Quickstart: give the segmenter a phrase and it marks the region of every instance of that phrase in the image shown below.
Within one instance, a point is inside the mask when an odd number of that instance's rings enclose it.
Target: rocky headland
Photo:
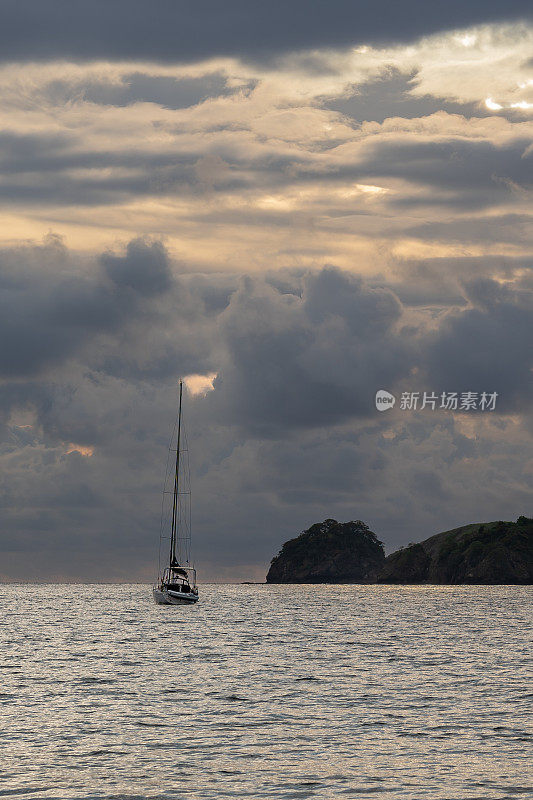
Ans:
[[[328,519],[323,522],[315,524],[295,538],[285,542],[280,552],[272,561],[266,579],[267,583],[343,583],[362,582],[367,574],[382,567],[385,561],[383,545],[362,521],[355,521],[340,523],[332,519]]]
[[[332,519],[313,525],[297,537],[286,542],[277,556],[273,559],[266,579],[268,583],[371,583],[396,584],[533,584],[533,519],[521,516],[514,522],[501,521],[471,524],[437,534],[423,541],[398,550],[385,558],[382,544],[362,521],[340,523]]]
[[[476,584],[533,584],[533,520],[520,516],[516,522],[495,522],[471,524],[437,534],[417,544],[413,544],[397,551],[387,557],[383,566],[373,578],[379,583]]]

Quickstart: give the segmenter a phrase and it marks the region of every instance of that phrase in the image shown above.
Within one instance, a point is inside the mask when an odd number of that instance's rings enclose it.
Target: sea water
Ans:
[[[203,585],[198,606],[155,606],[149,586],[129,585],[1,585],[0,642],[0,797],[31,798],[181,799],[260,798],[401,798],[438,800],[533,797],[531,763],[533,686],[530,680],[530,628],[532,591],[530,587],[448,587]]]

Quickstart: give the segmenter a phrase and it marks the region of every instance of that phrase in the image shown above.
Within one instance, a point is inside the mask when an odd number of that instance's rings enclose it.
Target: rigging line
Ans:
[[[168,521],[168,518],[164,520],[164,499],[165,491],[169,474],[170,452],[178,421],[179,411],[178,409],[174,422],[168,447],[167,458],[166,464],[162,499],[161,500],[160,526],[159,537],[159,551],[158,562],[159,576],[161,573],[161,561],[162,539],[167,537],[163,537],[163,530],[165,525]]]
[[[186,511],[187,517],[185,521],[185,527],[188,528],[188,534],[186,548],[187,563],[190,563],[191,557],[191,544],[192,522],[192,511],[191,488],[190,466],[189,447],[189,441],[186,429],[185,431],[184,441],[187,449],[187,455],[185,460],[187,485],[189,490],[189,502]]]
[[[182,417],[182,403],[183,383],[180,378],[179,387],[179,400],[178,423],[177,437],[176,458],[174,488],[174,494],[172,518],[172,539],[170,551],[170,565],[176,560],[175,544],[176,530],[176,524],[178,500],[179,476],[180,452],[181,421]]]
[[[176,540],[178,544],[179,558],[185,563],[190,563],[191,532],[190,525],[191,494],[190,489],[190,466],[189,439],[185,420],[186,414],[182,412],[182,428],[181,433],[183,446],[180,446],[181,465],[180,476],[180,484],[186,488],[179,492],[178,503],[178,514],[179,520]]]

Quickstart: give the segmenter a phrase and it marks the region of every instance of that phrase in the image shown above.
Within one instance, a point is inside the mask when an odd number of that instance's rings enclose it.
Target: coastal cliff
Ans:
[[[387,557],[383,566],[372,578],[372,582],[398,584],[414,583],[447,584],[533,584],[533,519],[520,516],[516,522],[497,522],[472,524],[438,534],[418,543],[399,550]]]
[[[279,553],[272,561],[266,579],[267,583],[369,583],[392,584],[533,584],[533,519],[522,516],[515,522],[496,522],[471,524],[437,534],[423,541],[398,550],[385,558],[382,544],[362,521],[340,523],[332,519],[313,525],[297,537],[286,542]]]
[[[332,519],[328,519],[323,522],[315,524],[295,538],[285,542],[280,552],[272,561],[266,579],[267,583],[352,583],[363,582],[368,573],[377,571],[384,565],[385,557],[382,544],[363,522],[355,521],[340,523]]]

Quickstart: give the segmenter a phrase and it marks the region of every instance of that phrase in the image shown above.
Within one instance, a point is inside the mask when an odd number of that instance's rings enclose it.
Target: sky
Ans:
[[[161,499],[181,376],[185,380],[184,409],[192,483],[193,554],[201,581],[262,580],[282,542],[324,518],[365,521],[388,550],[463,524],[533,515],[530,490],[533,477],[533,331],[532,212],[533,20],[528,2],[307,2],[87,0],[4,0],[0,14],[0,581],[152,581],[157,571]],[[395,396],[394,408],[377,409],[374,396],[382,389]]]

